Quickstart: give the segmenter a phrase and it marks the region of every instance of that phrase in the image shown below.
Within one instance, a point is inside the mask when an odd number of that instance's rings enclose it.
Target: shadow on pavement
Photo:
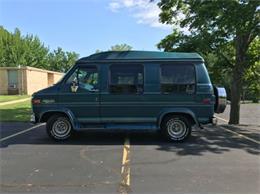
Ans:
[[[251,141],[245,139],[234,134],[221,129],[217,127],[213,127],[209,127],[199,131],[197,135],[192,136],[190,140],[184,143],[178,144],[168,144],[160,145],[158,149],[163,151],[174,152],[179,155],[202,155],[205,153],[212,153],[219,154],[230,151],[232,149],[238,149],[243,150],[251,154],[256,155],[260,155],[260,144],[255,143]],[[249,137],[256,137],[256,134],[252,132],[248,132],[247,135]],[[258,141],[260,135],[258,132]]]
[[[238,125],[222,125],[223,127],[236,132],[251,138],[256,140],[260,141],[260,126],[254,126],[242,124]]]
[[[159,133],[153,132],[138,132],[98,131],[78,132],[69,140],[61,142],[57,142],[50,139],[45,132],[45,125],[36,129],[18,136],[2,142],[0,147],[3,148],[13,145],[25,144],[38,145],[87,145],[123,145],[126,136],[130,137],[130,145],[153,145],[158,148],[155,149],[166,152],[173,152],[180,156],[187,155],[201,155],[208,153],[220,154],[235,149],[243,150],[251,154],[256,155],[260,155],[260,145],[240,137],[224,130],[216,126],[207,126],[203,129],[194,129],[191,137],[187,140],[181,143],[171,143],[160,137]],[[260,141],[259,127],[254,127],[256,131],[250,131],[251,126],[246,126],[246,131],[244,126],[237,126],[235,127],[227,125],[222,125],[222,127],[228,128],[239,133],[242,132],[247,136]]]

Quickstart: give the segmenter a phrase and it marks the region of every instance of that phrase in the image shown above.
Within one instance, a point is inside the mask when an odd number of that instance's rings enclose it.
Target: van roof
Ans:
[[[203,61],[203,59],[199,54],[195,53],[174,52],[170,52],[150,51],[106,51],[108,52],[103,52],[91,55],[87,57],[84,57],[78,60],[78,63],[85,62],[91,62],[110,61]]]

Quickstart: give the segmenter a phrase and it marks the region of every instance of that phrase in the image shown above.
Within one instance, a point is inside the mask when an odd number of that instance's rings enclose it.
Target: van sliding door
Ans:
[[[138,123],[151,122],[151,118],[148,117],[143,109],[144,95],[143,97],[144,89],[144,66],[141,64],[119,64],[113,64],[106,68],[109,73],[107,81],[107,90],[101,93],[100,110],[101,121],[105,123]]]

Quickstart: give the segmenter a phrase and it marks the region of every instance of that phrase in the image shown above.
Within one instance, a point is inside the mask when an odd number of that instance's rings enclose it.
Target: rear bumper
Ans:
[[[212,116],[211,122],[213,125],[217,125],[217,121],[218,122],[217,118],[213,117]]]
[[[212,117],[198,118],[198,120],[199,124],[203,124],[203,125],[207,124],[211,124],[216,125],[217,123],[217,117],[216,119],[213,115]]]

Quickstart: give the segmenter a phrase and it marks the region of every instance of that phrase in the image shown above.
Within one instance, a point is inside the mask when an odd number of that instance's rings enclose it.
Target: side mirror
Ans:
[[[78,86],[76,82],[74,80],[71,85],[71,92],[75,93],[76,91],[77,93],[78,87]]]

